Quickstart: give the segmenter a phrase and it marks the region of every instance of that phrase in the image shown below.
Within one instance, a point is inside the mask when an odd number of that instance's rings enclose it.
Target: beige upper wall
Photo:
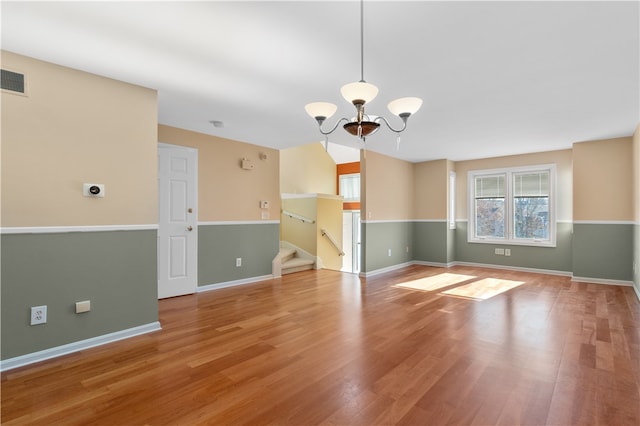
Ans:
[[[451,167],[452,162],[447,160],[438,160],[414,164],[415,182],[415,219],[432,220],[446,220],[447,216],[448,184],[448,172]]]
[[[343,246],[343,201],[341,197],[319,196],[317,200],[317,212],[318,246],[317,251],[318,255],[322,260],[324,268],[340,271],[342,267],[343,258],[337,248],[333,246],[328,237],[330,236],[341,249]],[[322,236],[322,230],[327,230],[327,235]]]
[[[455,163],[456,181],[456,220],[468,220],[468,207],[467,180],[469,171],[549,164],[556,164],[557,180],[556,184],[557,192],[557,212],[559,221],[572,221],[572,188],[573,184],[572,171],[572,150],[561,150],[547,152],[473,160],[457,162]]]
[[[336,181],[337,177],[336,168],[336,164],[320,143],[314,143],[285,149],[280,151],[280,193],[305,194],[315,193],[335,195],[337,186]]]
[[[574,180],[573,205],[575,221],[630,221],[634,219],[633,204],[633,158],[632,154],[633,142],[631,137],[576,143],[573,147],[573,168]]]
[[[640,126],[639,124],[634,133],[633,138],[633,185],[634,213],[635,220],[637,224],[640,224]]]
[[[158,125],[158,142],[190,147],[198,149],[198,221],[256,221],[263,220],[259,201],[269,201],[268,220],[279,220],[280,210],[279,175],[279,151],[272,149],[163,125]],[[241,162],[244,157],[254,164],[253,170],[245,170],[241,168]]]
[[[285,215],[281,216],[281,240],[286,241],[304,250],[311,255],[317,256],[318,225],[318,219],[319,215],[318,208],[318,196],[310,196],[306,197],[286,198],[282,200],[282,210],[287,211],[312,220],[315,223],[310,223],[295,219]]]
[[[371,151],[361,150],[361,176],[363,189],[361,193],[361,216],[363,220],[409,220],[414,219],[414,193],[415,183],[413,163],[393,158]]]
[[[72,226],[139,224],[157,224],[157,96],[156,91],[22,56],[6,51],[1,51],[2,68],[26,74],[27,96],[1,91],[1,127],[2,227]],[[99,183],[105,185],[105,198],[87,198],[82,195],[82,183]]]

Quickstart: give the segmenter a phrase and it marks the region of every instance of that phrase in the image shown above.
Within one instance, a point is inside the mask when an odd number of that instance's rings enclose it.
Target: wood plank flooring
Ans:
[[[1,420],[3,425],[45,424],[50,425],[236,425],[288,424],[301,425],[414,425],[469,424],[640,425],[640,306],[632,288],[571,282],[567,277],[466,267],[443,269],[417,265],[368,279],[326,270],[299,272],[280,279],[159,301],[163,330],[2,373]],[[479,281],[488,283],[486,293]]]

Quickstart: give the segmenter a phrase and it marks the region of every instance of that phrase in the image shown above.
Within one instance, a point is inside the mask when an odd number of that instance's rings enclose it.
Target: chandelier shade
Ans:
[[[337,106],[331,103],[325,102],[314,102],[306,105],[305,108],[306,111],[312,118],[317,119],[318,117],[322,117],[325,119],[329,118],[334,115],[337,109]]]
[[[341,89],[341,93],[345,100],[354,104],[364,104],[372,101],[378,95],[378,89],[375,85],[361,81],[344,85]]]
[[[419,110],[423,103],[422,99],[415,97],[406,97],[404,98],[400,98],[393,101],[388,104],[388,108],[391,113],[397,116],[402,117],[403,115],[407,117],[413,114]]]

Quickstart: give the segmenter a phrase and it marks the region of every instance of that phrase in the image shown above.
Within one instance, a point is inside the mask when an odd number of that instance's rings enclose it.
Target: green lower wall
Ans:
[[[455,256],[456,242],[455,244],[456,236],[456,229],[448,229],[447,232],[447,263],[451,263],[455,261]]]
[[[158,321],[157,296],[157,254],[155,230],[125,231],[56,233],[48,234],[6,234],[1,236],[1,309],[1,359],[6,359]],[[363,222],[362,227],[362,272],[370,272],[413,261],[448,263],[455,261],[567,272],[579,277],[631,281],[640,289],[638,274],[633,272],[633,263],[639,264],[640,226],[629,224],[574,224],[559,223],[556,248],[511,246],[512,257],[494,255],[494,247],[507,247],[488,244],[471,244],[466,241],[467,222],[458,222],[456,230],[448,230],[446,222]],[[271,275],[272,261],[279,249],[279,223],[261,224],[199,225],[199,286]],[[48,306],[48,323],[36,326],[29,326],[30,306]],[[91,313],[75,314],[75,301],[91,300]],[[234,267],[237,256],[243,259],[242,267]]]
[[[633,279],[634,285],[636,289],[636,293],[640,296],[640,225],[636,224],[634,226],[634,258],[632,267],[633,271]]]
[[[413,222],[413,228],[414,238],[413,252],[414,256],[413,260],[427,262],[446,264],[448,263],[452,253],[449,249],[450,245],[450,233],[448,227],[448,223],[444,221],[435,221],[433,222]]]
[[[409,262],[413,260],[413,255],[412,251],[413,243],[413,222],[362,222],[361,227],[361,248],[362,246],[361,272],[365,273]],[[389,248],[391,251],[391,256],[389,256]]]
[[[1,308],[1,356],[3,360],[151,323],[158,321],[157,284],[157,232],[153,230],[132,230],[127,231],[85,232],[38,234],[6,234],[1,236]],[[30,326],[30,307],[47,305],[48,316],[46,324]],[[75,314],[75,302],[91,300],[91,312]]]
[[[400,222],[362,223],[362,272],[366,273],[413,261],[447,264],[454,262],[463,262],[510,267],[517,267],[571,273],[573,260],[572,223],[558,223],[557,244],[555,248],[545,247],[515,246],[473,243],[467,243],[467,221],[456,222],[456,229],[449,229],[446,221],[414,222]],[[495,255],[495,248],[511,248],[512,256]],[[388,257],[388,248],[392,248],[392,256]],[[406,254],[406,246],[411,247],[410,252]]]
[[[573,227],[574,231],[573,240],[573,275],[577,277],[583,277],[614,280],[633,281],[634,224],[592,224],[576,223]]]
[[[640,226],[636,224],[611,224],[557,223],[556,247],[538,247],[517,245],[473,243],[467,242],[467,221],[456,222],[456,230],[450,230],[446,221],[414,222],[399,222],[362,223],[362,237],[363,247],[362,272],[367,273],[414,261],[444,264],[459,262],[541,270],[571,274],[576,277],[605,280],[633,282],[640,291],[638,266],[634,272],[634,262],[639,266],[640,238]],[[512,256],[496,255],[495,248],[509,248]],[[387,256],[389,247],[393,256]],[[406,253],[406,247],[410,247],[410,252]]]
[[[473,243],[467,242],[467,221],[456,222],[455,260],[459,262],[464,262],[512,267],[526,268],[571,273],[572,269],[572,223],[557,223],[556,247],[539,247],[516,245]],[[495,255],[495,248],[511,248],[511,256]]]
[[[279,250],[279,223],[251,223],[247,224],[232,224],[198,225],[198,285],[203,286],[263,276],[272,274],[272,262]],[[236,267],[236,258],[242,258],[242,267]]]

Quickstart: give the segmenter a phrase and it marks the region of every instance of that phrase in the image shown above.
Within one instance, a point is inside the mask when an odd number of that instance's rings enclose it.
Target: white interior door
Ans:
[[[158,277],[158,298],[163,298],[194,293],[197,285],[197,150],[182,147],[160,144],[158,149],[159,155],[158,177],[159,183]]]

